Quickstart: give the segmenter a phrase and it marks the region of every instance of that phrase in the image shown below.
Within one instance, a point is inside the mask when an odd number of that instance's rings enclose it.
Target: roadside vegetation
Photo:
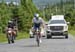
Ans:
[[[18,29],[18,33],[19,31],[17,39],[26,38],[30,37],[29,36],[28,32],[29,34],[29,29],[30,29],[32,25],[31,26],[32,22],[31,23],[33,16],[33,14],[36,12],[40,13],[39,12],[35,6],[32,2],[32,0],[27,0],[29,1],[25,0],[21,0],[21,4],[17,6],[15,4],[14,6],[12,2],[9,4],[8,5],[2,0],[4,2],[0,3],[0,42],[6,41],[7,39],[6,38],[5,29],[8,23],[8,21],[12,19],[13,18],[16,18],[17,19]],[[17,17],[15,17],[15,16],[16,16]]]
[[[74,36],[75,36],[75,26],[69,26],[69,33]]]
[[[69,0],[68,1],[66,0],[66,2],[64,2],[61,0],[61,2],[59,3],[55,3],[57,4],[51,6],[48,4],[47,6],[43,6],[45,7],[43,12],[42,10],[42,14],[44,11],[45,15],[44,16],[46,20],[50,19],[52,15],[60,15],[58,14],[62,15],[65,15],[65,18],[67,22],[70,22],[69,27],[69,33],[75,36],[75,7],[74,3],[75,5],[74,0],[73,1]]]
[[[5,33],[5,29],[9,20],[13,18],[17,18],[18,27],[19,31],[17,39],[26,38],[30,37],[29,36],[28,32],[29,34],[29,29],[30,29],[32,25],[32,21],[31,23],[33,16],[33,14],[37,12],[38,14],[39,12],[41,16],[46,20],[50,19],[51,15],[60,14],[61,14],[65,15],[65,19],[70,22],[69,27],[69,33],[73,34],[74,36],[75,34],[75,7],[72,1],[68,2],[70,1],[66,1],[64,4],[61,0],[61,2],[51,6],[49,4],[46,6],[45,6],[44,10],[38,10],[33,3],[32,0],[21,0],[21,4],[17,6],[13,5],[12,2],[8,5],[4,2],[0,3],[0,42],[3,42],[7,40],[6,37],[7,36],[3,33]],[[44,14],[43,16],[43,12],[45,12]],[[18,17],[13,17],[16,16]]]

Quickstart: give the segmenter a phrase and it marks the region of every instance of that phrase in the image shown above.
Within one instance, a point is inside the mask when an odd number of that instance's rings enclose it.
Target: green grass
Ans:
[[[6,36],[5,34],[1,33],[0,34],[0,42],[2,42],[7,41]]]
[[[29,34],[24,32],[19,32],[18,35],[17,39],[20,39],[29,38]]]
[[[19,32],[17,38],[15,39],[19,40],[20,39],[29,38],[29,34],[24,32]],[[7,41],[6,34],[0,33],[0,42],[4,42]]]
[[[75,30],[69,30],[69,33],[73,35],[74,37],[75,35]]]
[[[69,33],[74,36],[75,36],[75,24],[74,26],[70,26],[69,24]]]

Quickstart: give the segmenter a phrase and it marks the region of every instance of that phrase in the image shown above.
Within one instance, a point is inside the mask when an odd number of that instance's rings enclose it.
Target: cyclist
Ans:
[[[40,15],[36,13],[35,15],[34,13],[34,18],[32,19],[33,27],[34,30],[33,31],[34,35],[37,28],[41,31],[41,26],[43,26],[43,22],[44,22],[42,18],[38,16]],[[41,33],[40,35],[40,44],[41,42]]]
[[[8,22],[7,31],[10,29],[11,29],[13,34],[16,36],[18,35],[16,35],[16,31],[15,27],[16,27],[13,22],[13,20],[9,20]]]

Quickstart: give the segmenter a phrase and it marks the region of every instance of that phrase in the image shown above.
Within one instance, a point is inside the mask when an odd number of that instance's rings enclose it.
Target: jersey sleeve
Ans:
[[[41,23],[44,23],[44,21],[40,16],[40,19]]]
[[[40,19],[43,26],[44,27],[45,26],[45,22],[41,17]]]

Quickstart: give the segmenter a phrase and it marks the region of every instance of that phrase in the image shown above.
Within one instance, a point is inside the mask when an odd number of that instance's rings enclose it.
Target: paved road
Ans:
[[[43,42],[42,42],[40,47],[35,46],[37,45],[35,39],[34,38],[32,39],[22,39],[18,41],[17,40],[14,44],[0,43],[0,52],[75,52],[75,41],[73,37],[71,36],[69,36],[69,39],[64,39],[64,37],[53,37],[53,39],[49,39],[43,38],[42,39]]]

